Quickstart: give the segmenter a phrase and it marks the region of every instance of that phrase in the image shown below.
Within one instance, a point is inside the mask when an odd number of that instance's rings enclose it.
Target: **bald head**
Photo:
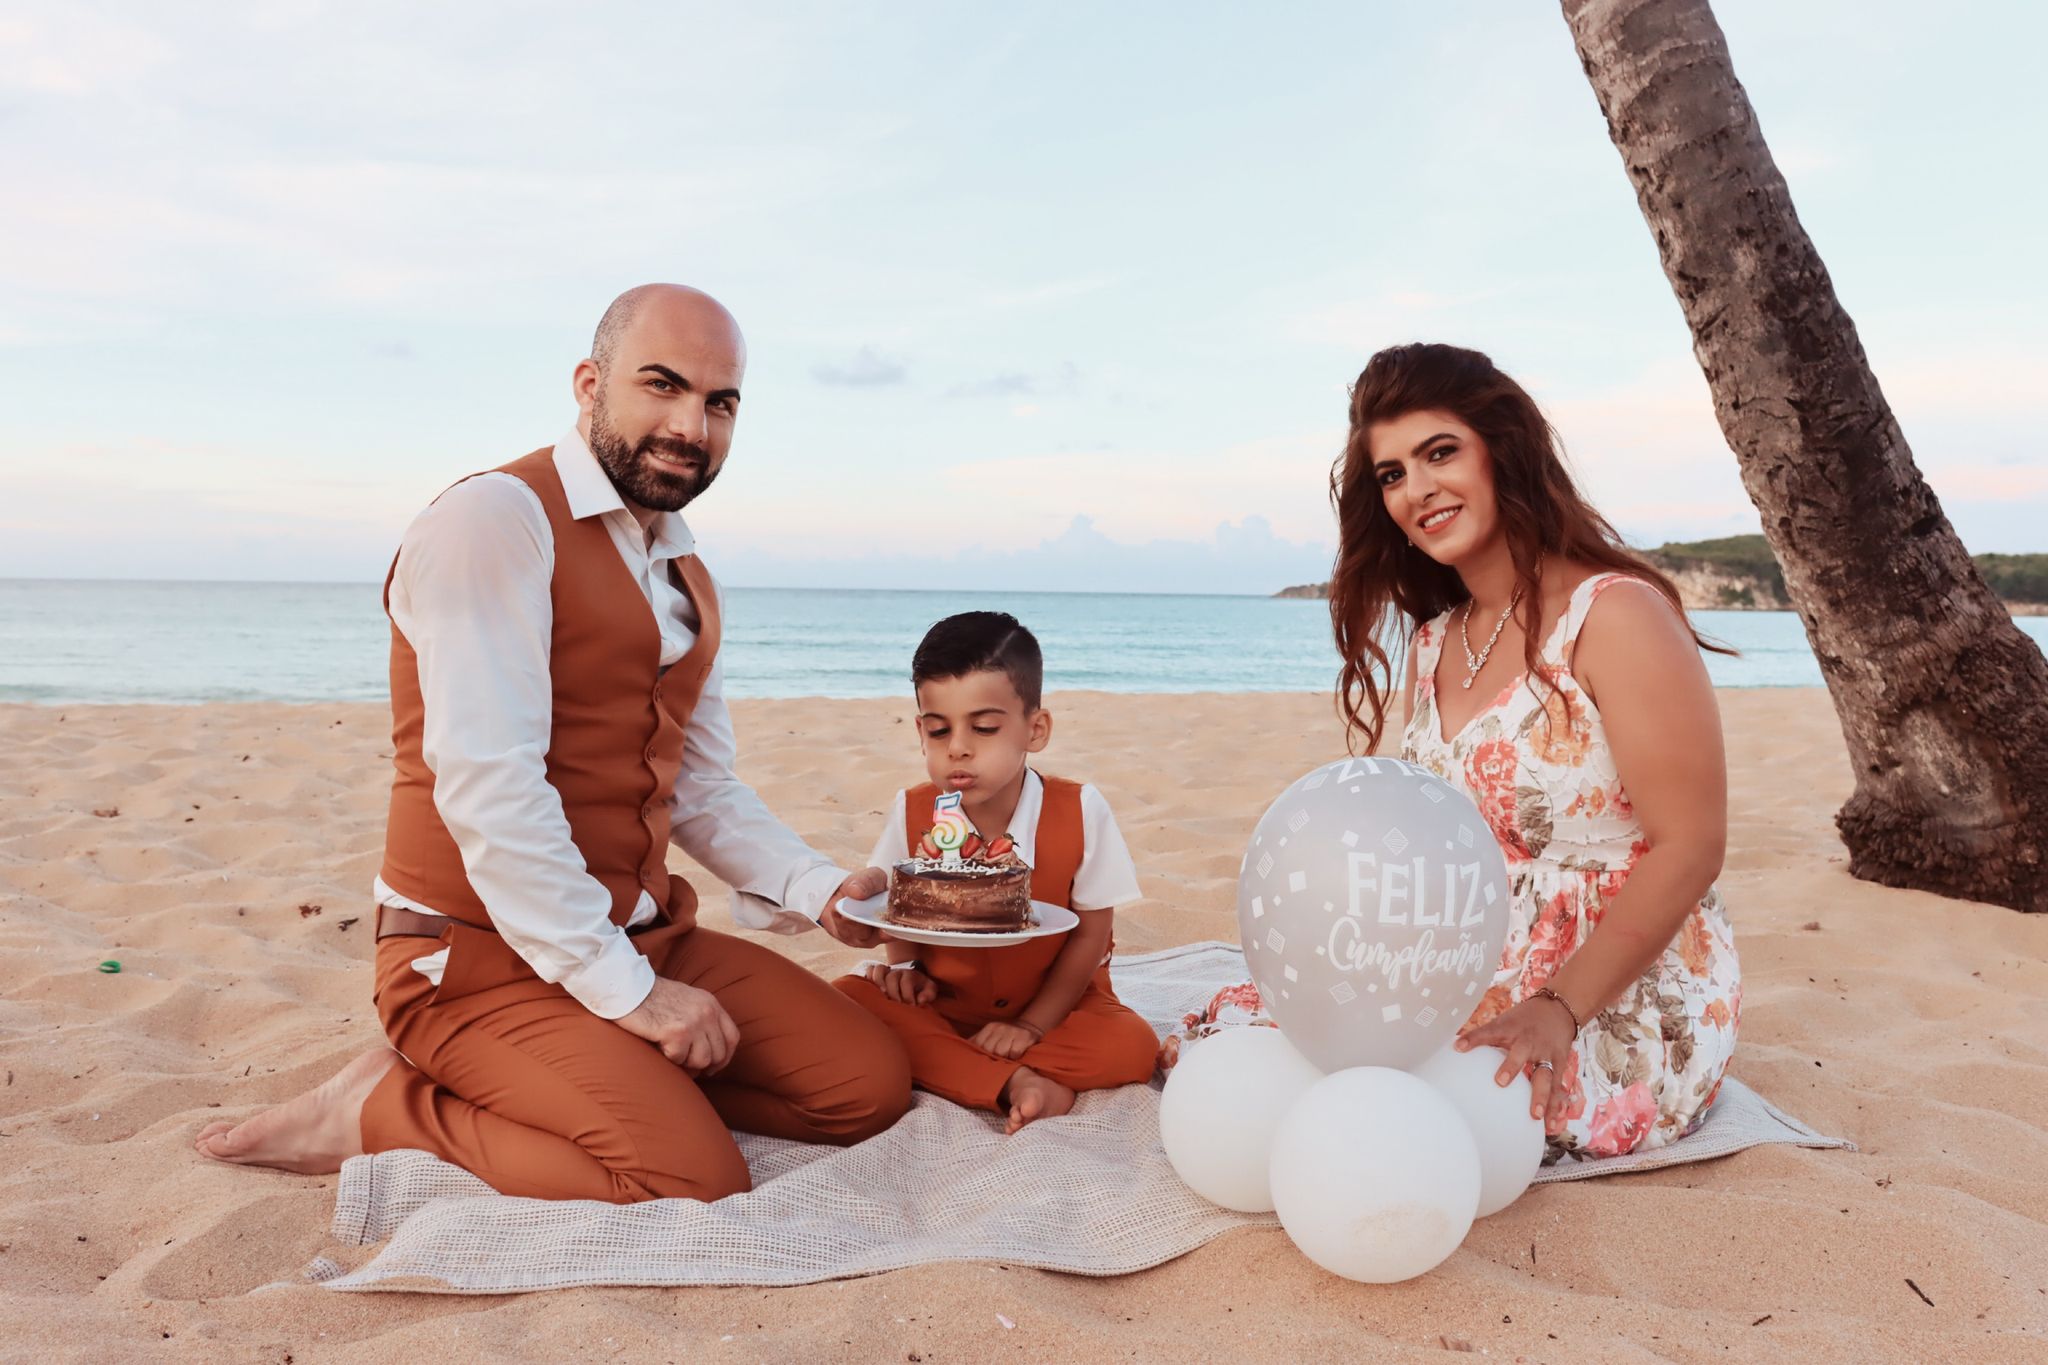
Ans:
[[[677,284],[655,283],[632,287],[614,299],[600,319],[593,338],[591,357],[601,373],[609,371],[624,341],[644,319],[664,331],[694,332],[710,342],[728,340],[740,362],[744,364],[744,341],[735,318],[717,300],[703,291]]]
[[[720,303],[700,290],[672,284],[648,284],[624,292],[608,307],[596,330],[590,357],[578,363],[571,382],[580,411],[578,426],[590,450],[629,504],[649,513],[678,510],[711,484],[722,466],[732,439],[745,363],[745,344],[735,319]]]

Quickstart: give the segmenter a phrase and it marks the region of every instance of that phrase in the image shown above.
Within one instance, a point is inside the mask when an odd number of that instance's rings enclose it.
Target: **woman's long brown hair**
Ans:
[[[1451,413],[1482,438],[1490,457],[1499,512],[1522,596],[1515,616],[1525,633],[1525,669],[1532,689],[1539,680],[1539,568],[1545,556],[1589,563],[1642,578],[1655,586],[1684,618],[1684,608],[1673,582],[1631,549],[1580,493],[1563,461],[1555,432],[1528,393],[1480,352],[1441,343],[1392,346],[1373,355],[1352,389],[1347,444],[1331,475],[1331,497],[1339,522],[1339,545],[1328,598],[1337,649],[1343,661],[1336,697],[1351,740],[1363,736],[1368,754],[1378,746],[1395,688],[1391,659],[1382,637],[1397,630],[1407,639],[1416,627],[1470,598],[1458,574],[1413,546],[1385,508],[1367,439],[1372,425],[1424,410]],[[1699,647],[1724,654],[1732,651],[1693,632]]]

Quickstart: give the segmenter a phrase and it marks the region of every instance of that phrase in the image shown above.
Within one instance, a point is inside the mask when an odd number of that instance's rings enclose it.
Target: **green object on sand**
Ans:
[[[101,973],[112,974],[118,974],[122,969],[121,963],[117,960],[102,960],[97,967]]]

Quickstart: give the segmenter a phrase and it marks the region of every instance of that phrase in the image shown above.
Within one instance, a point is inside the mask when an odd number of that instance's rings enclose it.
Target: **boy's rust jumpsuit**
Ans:
[[[1018,1060],[1005,1060],[984,1052],[969,1040],[985,1023],[1014,1020],[1032,1003],[1067,939],[1065,935],[1048,935],[1011,946],[970,948],[919,945],[919,963],[939,989],[935,1003],[918,1007],[894,1002],[863,976],[842,976],[835,985],[889,1026],[906,1045],[914,1084],[965,1106],[994,1110],[1012,1075],[1023,1066],[1080,1092],[1148,1080],[1153,1072],[1159,1043],[1149,1023],[1115,997],[1105,961],[1069,1014]],[[1071,908],[1073,887],[1085,850],[1080,784],[1047,775],[1035,840],[1031,898]],[[933,822],[938,788],[930,782],[905,792],[906,857],[914,855],[918,838]]]

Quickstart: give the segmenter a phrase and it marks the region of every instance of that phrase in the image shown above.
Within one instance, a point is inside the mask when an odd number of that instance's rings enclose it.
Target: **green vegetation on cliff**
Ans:
[[[2048,603],[2048,554],[1987,554],[1972,557],[1993,593],[2008,601],[2038,604]]]
[[[1669,543],[1646,553],[1656,564],[1668,572],[1695,567],[1719,570],[1733,577],[1748,577],[1768,585],[1773,601],[1786,601],[1783,573],[1762,535],[1747,535],[1693,542]]]
[[[1787,600],[1782,570],[1771,553],[1764,537],[1759,534],[1693,542],[1670,543],[1645,553],[1667,573],[1692,568],[1715,570],[1732,577],[1753,579],[1757,606],[1784,604]],[[1983,554],[1972,558],[1994,594],[2008,603],[2035,604],[2048,603],[2048,554]],[[1727,605],[1753,605],[1746,601]]]

